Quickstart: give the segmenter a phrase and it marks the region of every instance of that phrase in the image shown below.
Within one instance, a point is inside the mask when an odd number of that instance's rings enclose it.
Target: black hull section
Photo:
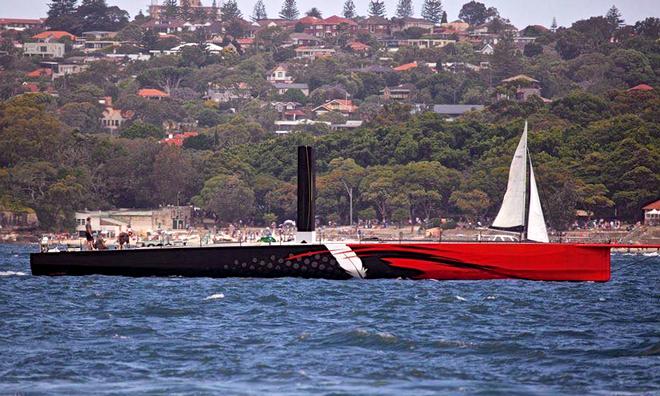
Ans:
[[[30,256],[32,274],[53,276],[64,275],[92,275],[131,276],[135,277],[156,276],[210,277],[216,278],[233,277],[256,277],[261,278],[294,277],[342,280],[353,277],[340,266],[324,245],[302,245],[280,246],[266,246],[183,248],[142,249],[80,252],[35,253]],[[364,263],[369,269],[367,273],[369,278],[392,278],[413,276],[417,271],[393,269],[375,258]]]

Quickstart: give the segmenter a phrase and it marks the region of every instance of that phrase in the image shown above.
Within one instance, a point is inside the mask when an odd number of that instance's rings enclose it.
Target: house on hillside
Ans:
[[[644,213],[644,224],[650,226],[660,226],[660,199],[643,207],[642,209]]]
[[[53,78],[56,79],[63,76],[68,75],[77,74],[87,70],[90,66],[88,64],[68,63],[58,63],[54,69]]]
[[[226,103],[234,100],[247,99],[251,98],[250,86],[244,82],[239,82],[239,83],[231,86],[227,86],[214,84],[209,87],[203,99],[211,100],[218,103]]]
[[[318,58],[331,57],[335,55],[336,51],[330,48],[310,47],[301,46],[295,49],[296,57],[298,59],[309,59],[313,60]]]
[[[370,16],[370,17],[363,19],[358,22],[358,30],[361,32],[368,33],[378,38],[386,37],[391,35],[391,22],[387,19],[383,17],[377,16]]]
[[[449,39],[431,38],[422,38],[418,39],[406,39],[398,40],[398,47],[415,47],[424,49],[435,48],[441,48],[449,44],[456,43],[456,40]]]
[[[165,20],[151,19],[141,25],[142,29],[146,30],[150,30],[159,33],[164,33],[168,34],[180,32],[184,31],[184,26],[185,22],[178,20]]]
[[[65,38],[71,41],[71,42],[75,42],[77,38],[76,36],[68,32],[64,31],[45,31],[32,36],[32,39],[36,40],[39,42],[43,42],[54,41],[59,40]]]
[[[338,112],[347,117],[357,112],[358,106],[353,104],[352,100],[344,99],[334,99],[323,104],[311,110],[318,116],[331,112]]]
[[[301,104],[297,102],[271,102],[270,104],[275,110],[278,114],[280,120],[292,120],[299,119],[305,117],[304,111],[300,108]]]
[[[330,38],[335,37],[342,33],[346,33],[353,35],[357,33],[358,28],[358,24],[353,20],[334,15],[325,19],[320,19],[312,17],[306,17],[301,19],[299,23],[305,25],[304,33],[306,33],[319,38]]]
[[[133,118],[134,114],[133,110],[122,110],[114,108],[111,97],[106,97],[99,101],[100,104],[104,105],[104,110],[100,119],[101,126],[112,135],[115,135],[118,130],[129,120]]]
[[[401,32],[411,28],[417,28],[425,30],[430,33],[434,27],[434,23],[428,20],[420,18],[407,17],[405,18],[393,18],[391,25],[391,33]]]
[[[257,24],[263,29],[279,27],[285,29],[289,28],[293,28],[297,21],[295,20],[280,19],[274,18],[269,19],[262,19],[254,22]]]
[[[45,19],[9,18],[0,18],[0,31],[14,30],[15,31],[24,31],[30,29],[36,29],[41,28],[45,20]]]
[[[541,86],[539,81],[528,76],[524,75],[518,75],[503,80],[497,88],[497,100],[511,100],[519,102],[524,102],[530,99],[531,97],[536,96],[545,102],[551,102],[550,100],[542,97],[541,92]]]
[[[300,90],[304,96],[309,96],[309,88],[308,84],[304,83],[274,83],[273,85],[279,95],[283,95],[290,90]]]
[[[294,32],[289,35],[289,40],[290,45],[297,46],[316,46],[322,44],[323,40],[316,37],[307,33],[301,32]]]
[[[401,84],[401,85],[390,87],[385,87],[381,92],[383,100],[406,101],[410,100],[415,89],[414,84]]]
[[[480,49],[475,52],[482,54],[483,55],[493,55],[494,51],[494,46],[491,44],[486,43],[481,49]]]
[[[288,84],[293,83],[293,77],[288,74],[289,68],[287,64],[279,64],[273,69],[272,69],[267,77],[267,81],[274,84],[277,83],[284,84]]]
[[[169,98],[170,96],[169,94],[165,92],[158,89],[146,88],[142,89],[139,89],[137,93],[138,97],[139,96],[147,99],[160,100],[164,98]]]
[[[23,44],[23,54],[30,57],[35,56],[46,58],[63,58],[65,54],[65,44],[57,42],[30,42]]]
[[[432,105],[431,111],[446,118],[448,121],[452,121],[458,117],[472,111],[482,111],[485,107],[484,105],[472,104],[441,104],[439,105]]]

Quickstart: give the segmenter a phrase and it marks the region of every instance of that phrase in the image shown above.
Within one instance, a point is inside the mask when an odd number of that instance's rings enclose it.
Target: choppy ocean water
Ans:
[[[93,394],[435,394],[442,393],[465,394],[659,394],[660,386],[660,257],[615,255],[613,259],[613,280],[608,283],[548,283],[511,280],[472,282],[399,281],[332,281],[289,279],[215,279],[91,277],[31,277],[28,255],[36,246],[0,245],[0,393]]]

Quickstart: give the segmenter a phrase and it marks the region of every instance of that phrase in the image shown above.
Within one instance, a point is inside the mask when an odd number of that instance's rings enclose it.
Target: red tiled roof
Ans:
[[[333,15],[319,22],[319,24],[328,25],[338,25],[342,23],[345,23],[349,25],[358,25],[355,21],[335,15]]]
[[[145,97],[169,97],[169,94],[160,90],[156,89],[153,89],[148,88],[144,89],[140,89],[137,94],[138,96]]]
[[[369,49],[370,47],[367,45],[363,43],[356,41],[351,43],[350,42],[349,46],[352,50],[357,51],[364,51]]]
[[[72,34],[65,31],[46,31],[35,35],[31,38],[36,39],[47,39],[52,38],[58,40],[63,37],[69,37],[70,40],[74,41],[76,40],[76,36]]]
[[[52,76],[53,72],[52,69],[46,68],[39,68],[31,72],[26,73],[26,76],[30,78],[39,78],[43,76],[48,77]]]
[[[397,67],[393,68],[393,70],[398,72],[401,71],[407,71],[413,69],[417,67],[417,62],[411,62],[413,63],[404,64]]]
[[[28,92],[37,93],[39,92],[39,88],[37,84],[33,83],[25,83],[21,86]]]
[[[652,210],[657,209],[655,210],[660,210],[660,199],[656,201],[647,205],[642,208],[644,210]]]
[[[199,135],[198,134],[198,132],[186,132],[179,134],[175,135],[171,138],[166,138],[159,141],[159,143],[177,146],[179,147],[183,146],[184,141],[188,138]]]
[[[242,45],[250,45],[254,43],[254,39],[252,38],[241,38],[237,39],[237,42]]]
[[[316,24],[321,21],[323,21],[321,19],[311,16],[307,16],[300,19],[299,19],[298,23],[306,25],[311,25]]]
[[[627,90],[627,92],[636,91],[652,91],[653,89],[654,88],[646,84],[640,84]]]

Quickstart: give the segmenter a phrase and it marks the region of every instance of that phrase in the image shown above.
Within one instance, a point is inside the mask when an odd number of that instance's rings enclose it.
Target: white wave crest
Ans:
[[[210,300],[221,299],[225,297],[223,293],[215,293],[217,294],[213,294],[205,298],[204,300]]]
[[[0,271],[0,276],[26,276],[27,274],[23,272],[17,271]]]
[[[467,299],[458,295],[456,295],[455,298],[460,301],[467,301]]]

